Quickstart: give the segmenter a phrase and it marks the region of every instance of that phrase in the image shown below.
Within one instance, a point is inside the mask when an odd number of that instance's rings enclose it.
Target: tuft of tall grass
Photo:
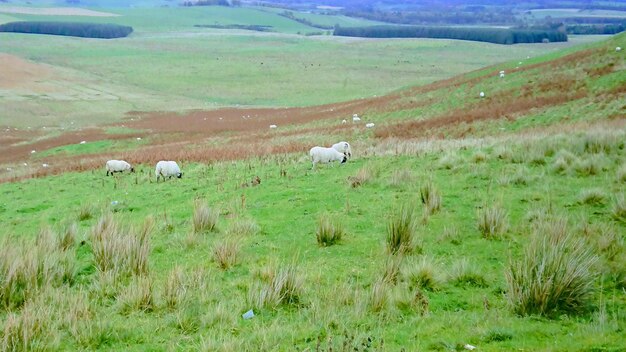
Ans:
[[[481,151],[476,151],[472,156],[471,158],[474,163],[481,163],[486,161],[487,159],[487,155],[485,152]]]
[[[450,170],[455,168],[461,163],[458,156],[456,154],[448,153],[441,157],[438,162],[438,168],[441,169],[446,169]]]
[[[617,182],[622,183],[626,183],[626,164],[622,164],[617,170],[616,175]]]
[[[37,301],[28,301],[21,310],[19,314],[15,313],[9,313],[6,317],[2,334],[2,338],[0,351],[47,351],[54,348],[55,342],[59,338],[52,333],[55,329],[55,318],[52,313],[52,308]]]
[[[356,175],[348,177],[348,183],[352,188],[356,188],[361,186],[369,182],[374,176],[374,172],[370,166],[365,166],[357,171]]]
[[[477,225],[480,232],[483,237],[489,239],[499,238],[508,230],[508,212],[498,205],[493,206],[484,208],[478,212],[478,221]]]
[[[579,159],[573,166],[576,173],[580,176],[590,176],[597,175],[603,170],[602,161],[599,156],[595,155],[591,155],[584,159]]]
[[[432,259],[428,257],[422,257],[419,261],[408,264],[403,270],[402,275],[404,279],[408,283],[410,287],[426,290],[434,291],[438,289],[442,283],[441,272]]]
[[[577,237],[564,225],[567,221],[558,221],[557,225],[548,223],[538,227],[534,233],[521,258],[511,259],[505,273],[507,285],[507,298],[509,306],[516,314],[525,315],[537,314],[551,317],[562,313],[575,314],[586,310],[591,303],[593,292],[594,274],[592,269],[597,259],[594,255],[593,251],[583,238]]]
[[[410,169],[395,169],[392,174],[390,178],[389,183],[392,187],[403,187],[407,185],[407,184],[411,184],[415,182],[415,176]]]
[[[424,184],[420,187],[420,196],[421,200],[425,207],[425,210],[428,215],[431,215],[437,212],[441,209],[441,202],[442,204],[441,196],[438,190],[433,183],[429,181]]]
[[[391,219],[388,224],[387,229],[386,243],[388,252],[392,254],[399,254],[410,253],[415,249],[416,231],[416,223],[414,217],[414,206],[409,203],[402,205],[400,211],[392,215]]]
[[[605,193],[601,189],[598,188],[586,189],[580,192],[578,203],[580,204],[597,205],[601,205],[605,202],[606,198]]]
[[[92,250],[96,267],[101,272],[111,271],[119,275],[126,275],[131,274],[140,275],[144,275],[148,273],[148,259],[150,251],[150,235],[155,223],[151,218],[146,219],[143,226],[138,232],[135,230],[121,229],[118,224],[109,212],[101,217],[93,228],[91,234]]]
[[[239,239],[235,238],[228,238],[228,239],[217,241],[214,245],[212,251],[214,261],[215,261],[220,268],[226,270],[236,265],[241,247]]]
[[[290,264],[281,268],[277,267],[270,268],[271,273],[268,273],[268,281],[260,286],[253,286],[249,295],[249,301],[255,307],[260,309],[268,307],[275,308],[281,305],[291,305],[298,304],[302,301],[303,287],[303,279],[298,273],[295,264]]]
[[[371,288],[368,301],[368,305],[371,311],[376,312],[376,313],[385,311],[389,303],[389,292],[390,288],[389,283],[383,279],[379,279],[375,281]]]
[[[618,194],[613,200],[611,208],[611,214],[614,219],[619,221],[626,222],[626,199],[624,195],[622,194]]]
[[[614,150],[619,150],[624,148],[624,140],[622,136],[616,134],[606,133],[594,132],[585,134],[581,140],[582,145],[582,149],[587,153],[600,154],[598,153],[611,154]]]
[[[578,162],[578,157],[574,154],[567,150],[561,149],[555,154],[555,158],[552,167],[553,171],[557,173],[566,173],[574,164]]]
[[[402,265],[405,258],[401,255],[394,256],[388,257],[387,256],[384,268],[383,277],[382,275],[383,280],[391,284],[396,284],[401,271]]]
[[[125,288],[117,298],[117,301],[119,305],[120,312],[124,314],[130,313],[134,311],[147,312],[153,311],[155,307],[155,300],[152,280],[148,277],[139,277],[132,281],[130,285]]]
[[[187,286],[185,282],[185,276],[182,267],[176,266],[168,275],[165,284],[164,293],[164,297],[165,303],[168,308],[175,308],[181,304],[185,299],[187,292]]]
[[[487,281],[485,277],[479,268],[472,262],[468,258],[463,258],[456,261],[452,266],[450,270],[449,276],[448,280],[457,286],[465,286],[486,287],[488,286]]]
[[[201,233],[215,230],[219,217],[219,211],[208,207],[205,201],[200,199],[196,199],[194,203],[193,222],[193,229],[195,233]]]
[[[316,237],[317,243],[321,246],[330,246],[335,244],[339,242],[345,234],[343,227],[337,219],[332,217],[328,213],[323,213],[320,217],[318,221],[316,232]]]
[[[415,313],[421,316],[427,315],[429,311],[429,300],[427,296],[423,291],[418,288],[411,290],[404,289],[396,291],[394,299],[395,304],[400,310]]]
[[[80,208],[77,216],[78,220],[79,221],[83,221],[88,220],[93,218],[95,213],[95,208],[92,204],[88,203],[84,203]]]
[[[254,236],[260,232],[260,228],[253,219],[242,218],[232,221],[226,233],[230,236]]]
[[[74,246],[78,232],[78,226],[75,222],[71,222],[73,223],[66,224],[62,232],[61,238],[59,243],[61,250],[65,251],[69,249]]]

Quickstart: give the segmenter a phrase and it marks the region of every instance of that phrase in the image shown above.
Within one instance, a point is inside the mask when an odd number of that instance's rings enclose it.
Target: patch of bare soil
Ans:
[[[42,90],[44,86],[40,83],[53,76],[53,72],[51,68],[46,66],[28,61],[16,56],[8,54],[0,53],[0,89],[10,89],[23,88],[34,91]]]

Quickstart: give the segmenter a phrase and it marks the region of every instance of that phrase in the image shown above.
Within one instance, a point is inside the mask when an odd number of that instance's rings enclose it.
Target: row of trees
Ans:
[[[44,34],[94,38],[102,38],[107,39],[125,37],[133,32],[133,28],[129,26],[125,26],[114,24],[84,23],[78,22],[35,21],[21,21],[19,22],[12,22],[0,25],[0,32],[10,32],[23,33]]]
[[[382,25],[381,26],[359,27],[346,28],[340,27],[335,28],[334,35],[339,36],[365,37],[380,38],[437,38],[454,39],[487,42],[502,44],[530,43],[547,42],[558,42],[567,41],[567,34],[555,31],[542,30],[495,28],[445,27],[404,26]]]

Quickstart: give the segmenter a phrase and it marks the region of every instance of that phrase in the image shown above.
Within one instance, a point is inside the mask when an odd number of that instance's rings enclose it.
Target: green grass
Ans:
[[[607,282],[591,300],[605,303],[612,323],[598,323],[591,315],[553,320],[520,317],[506,307],[504,267],[510,256],[519,257],[528,240],[526,212],[550,204],[552,209],[595,224],[613,223],[623,235],[626,224],[612,220],[611,203],[589,207],[579,204],[578,189],[612,186],[618,163],[596,175],[557,174],[550,170],[555,155],[546,157],[546,164],[527,168],[531,176],[542,175],[541,181],[525,185],[498,184],[491,181],[510,171],[511,161],[487,157],[478,171],[471,158],[479,148],[456,152],[459,159],[454,171],[438,168],[439,152],[417,158],[408,156],[356,158],[341,167],[324,167],[311,174],[308,164],[295,157],[208,165],[182,163],[184,178],[151,184],[152,166],[140,165],[137,185],[133,176],[106,178],[97,172],[72,173],[0,185],[3,200],[11,199],[11,206],[2,205],[3,236],[14,235],[24,238],[33,237],[43,225],[52,226],[75,218],[82,204],[88,203],[101,210],[113,209],[120,224],[139,226],[147,215],[154,218],[155,226],[150,237],[149,281],[120,281],[120,287],[107,286],[119,294],[117,300],[90,283],[102,282],[93,268],[90,245],[77,246],[77,284],[67,289],[73,294],[83,289],[106,298],[88,303],[95,322],[106,321],[109,333],[103,341],[95,327],[85,343],[71,337],[44,342],[63,349],[74,349],[87,345],[91,348],[160,349],[175,341],[180,348],[193,348],[219,334],[221,347],[237,341],[250,348],[313,348],[319,336],[343,337],[345,328],[349,334],[371,336],[375,345],[398,350],[401,346],[424,349],[439,345],[474,344],[485,350],[520,348],[536,350],[555,344],[565,349],[619,346],[622,340],[618,327],[625,327],[621,313],[626,308],[617,291]],[[480,273],[481,283],[449,280],[437,283],[436,290],[425,292],[428,313],[424,316],[404,301],[414,283],[404,282],[402,274],[396,283],[375,284],[384,274],[387,258],[385,243],[387,221],[404,201],[419,202],[419,182],[397,188],[386,181],[400,168],[434,179],[447,205],[417,227],[423,251],[443,274],[465,259]],[[222,210],[217,228],[226,229],[240,218],[254,219],[261,231],[256,235],[242,237],[237,258],[224,272],[212,260],[213,247],[228,239],[228,230],[202,235],[188,242],[195,198],[205,199],[209,205]],[[284,306],[273,301],[261,304],[252,321],[242,320],[239,315],[251,308],[248,298],[273,280],[278,272],[271,261],[295,262],[302,284],[296,301]],[[478,207],[495,198],[507,208],[513,230],[501,241],[484,240],[475,224]],[[348,235],[337,246],[319,247],[314,236],[319,214],[328,210],[340,219]],[[355,189],[344,181],[366,166],[381,170],[377,178]],[[77,243],[85,239],[100,215],[79,222]],[[239,188],[238,179],[261,174],[264,183],[255,188]],[[441,241],[441,234],[452,225],[459,231],[457,244]],[[570,139],[554,138],[559,149],[585,141],[585,135]],[[186,283],[166,283],[171,271],[178,267],[185,274],[174,281]],[[623,158],[623,150],[613,149],[606,157],[616,161]],[[491,335],[498,329],[506,330],[506,338]],[[419,253],[407,254],[412,262],[419,261]],[[185,294],[175,293],[177,285],[187,287]],[[144,338],[156,329],[160,332],[158,338]],[[514,153],[520,153],[522,147],[508,144]],[[111,206],[113,200],[123,203],[124,207]],[[281,167],[290,177],[279,177]],[[241,203],[242,193],[246,200],[244,208]]]

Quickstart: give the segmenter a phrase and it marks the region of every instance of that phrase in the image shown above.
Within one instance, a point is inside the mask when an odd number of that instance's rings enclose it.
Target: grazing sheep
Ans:
[[[156,166],[155,170],[155,174],[158,182],[160,177],[162,177],[164,181],[166,178],[171,178],[174,176],[181,179],[182,175],[179,167],[175,161],[159,161]]]
[[[372,128],[376,125],[373,123],[368,123],[364,126],[366,126],[366,128]]]
[[[134,173],[134,168],[127,162],[123,160],[110,160],[106,162],[106,174],[107,176],[111,175],[111,177],[114,173],[119,172],[129,171]]]
[[[341,165],[347,161],[347,157],[345,154],[338,151],[332,148],[328,148],[316,146],[316,147],[311,148],[310,153],[309,152],[311,158],[312,164],[312,169],[314,169],[317,163],[330,163],[336,161],[340,161]]]
[[[332,148],[340,152],[345,154],[348,158],[351,158],[351,148],[348,142],[342,141],[332,145]]]
[[[352,121],[355,122],[361,121],[361,120],[357,114],[353,114]]]

